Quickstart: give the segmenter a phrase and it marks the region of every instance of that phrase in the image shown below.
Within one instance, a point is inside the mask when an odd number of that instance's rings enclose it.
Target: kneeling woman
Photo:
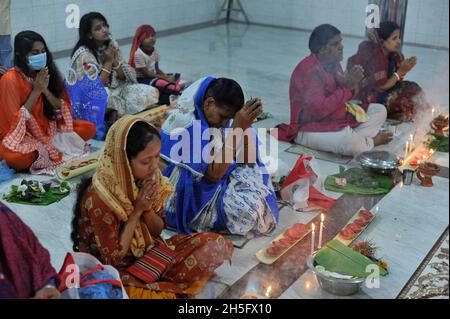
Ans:
[[[158,167],[160,155],[161,142],[159,134],[155,128],[135,116],[125,116],[114,124],[107,135],[105,149],[92,180],[85,180],[80,187],[73,222],[72,238],[74,242],[74,250],[92,254],[104,263],[112,265],[121,272],[123,281],[130,298],[174,298],[178,296],[194,295],[200,291],[213,274],[215,268],[231,258],[233,247],[229,241],[216,234],[177,235],[167,240],[167,244],[175,249],[176,261],[157,282],[149,284],[139,281],[125,270],[146,253],[161,233],[165,226],[163,211],[165,199],[173,192],[173,188],[167,178],[163,177]]]
[[[171,114],[162,127],[162,158],[171,163],[164,173],[176,187],[176,193],[167,201],[165,215],[169,225],[177,229],[178,233],[188,233],[192,231],[226,231],[233,234],[246,235],[251,232],[258,234],[266,234],[273,231],[278,221],[278,208],[270,177],[265,167],[261,162],[258,150],[258,140],[251,126],[254,120],[262,111],[261,100],[254,99],[244,104],[244,97],[242,89],[234,80],[222,78],[217,79],[209,77],[196,82],[186,89],[180,98],[175,112]]]
[[[30,169],[31,173],[46,172],[63,161],[83,154],[86,141],[92,138],[96,132],[94,124],[84,121],[72,120],[70,100],[65,89],[64,83],[45,42],[42,36],[32,31],[23,31],[16,35],[14,43],[14,59],[15,67],[7,72],[0,80],[0,159],[6,160],[9,166],[20,171]]]

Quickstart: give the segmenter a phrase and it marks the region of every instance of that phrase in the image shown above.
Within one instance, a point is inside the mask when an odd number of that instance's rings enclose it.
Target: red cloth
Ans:
[[[344,86],[344,74],[341,66],[338,62],[332,72],[326,70],[318,58],[313,53],[299,63],[291,76],[290,88],[291,120],[289,125],[285,124],[278,125],[278,139],[290,142],[294,139],[299,131],[314,132],[322,132],[339,131],[347,126],[354,127],[360,125],[351,114],[346,111],[345,103],[352,98],[352,92]],[[367,110],[368,105],[361,106]]]
[[[304,179],[310,179],[309,192],[309,196],[307,201],[308,207],[323,207],[326,211],[333,206],[336,200],[325,195],[315,188],[315,186],[311,184],[313,179],[318,177],[316,173],[312,169],[309,165],[309,162],[313,159],[312,156],[304,156],[302,155],[297,161],[293,169],[287,177],[283,184],[281,188],[283,193],[283,189],[294,186],[297,181]]]
[[[39,242],[37,238],[29,227],[23,223],[17,215],[0,202],[0,271],[13,286],[17,298],[29,298],[34,296],[36,292],[42,288],[52,279],[57,278],[57,274],[50,262],[50,257],[49,253]]]
[[[385,84],[388,79],[388,57],[383,49],[382,42],[378,36],[376,31],[371,30],[369,33],[370,40],[362,42],[359,46],[357,53],[348,59],[347,68],[348,70],[357,65],[361,65],[364,70],[365,78],[361,82],[355,94],[355,98],[370,103],[376,102],[378,92],[377,88]],[[400,53],[393,53],[397,70],[404,59],[404,56]]]
[[[134,58],[136,50],[140,47],[143,41],[151,35],[157,34],[155,30],[152,26],[148,25],[141,25],[141,26],[137,28],[133,41],[132,47],[130,52],[129,65],[130,65],[134,68],[136,68],[136,66],[134,62]],[[146,50],[145,54],[151,55],[153,53]]]

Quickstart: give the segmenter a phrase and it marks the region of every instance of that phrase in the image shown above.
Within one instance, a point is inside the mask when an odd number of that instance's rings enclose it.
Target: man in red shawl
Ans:
[[[290,125],[282,124],[278,126],[278,138],[283,141],[294,142],[313,149],[344,155],[349,155],[353,156],[370,150],[375,146],[388,143],[392,140],[392,134],[379,132],[386,119],[386,110],[383,105],[362,103],[358,101],[353,101],[353,90],[364,77],[364,71],[361,66],[357,65],[344,74],[343,70],[340,64],[343,58],[343,49],[341,32],[333,26],[326,24],[317,27],[312,33],[309,40],[310,55],[300,62],[292,74],[290,86],[291,120]]]
[[[46,299],[60,299],[60,294],[56,287],[58,286],[58,276],[51,264],[49,252],[41,245],[36,237],[28,226],[23,223],[17,215],[0,202],[0,299],[23,299],[27,298]]]

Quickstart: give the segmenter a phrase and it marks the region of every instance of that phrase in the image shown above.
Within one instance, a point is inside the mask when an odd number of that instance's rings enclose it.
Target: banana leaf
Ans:
[[[353,167],[345,171],[341,166],[340,173],[333,175],[327,177],[324,183],[325,190],[343,193],[349,193],[365,195],[379,195],[388,193],[393,186],[394,185],[392,179],[388,176],[376,173],[369,170],[358,167]],[[338,185],[336,182],[336,178],[344,178],[348,181],[345,186]]]
[[[389,273],[384,269],[378,266],[375,262],[341,243],[339,240],[332,240],[316,254],[315,260],[317,264],[324,267],[327,271],[339,273],[340,274],[353,276],[363,278],[368,276],[373,273],[366,270],[369,265],[377,265],[381,276],[385,276]]]

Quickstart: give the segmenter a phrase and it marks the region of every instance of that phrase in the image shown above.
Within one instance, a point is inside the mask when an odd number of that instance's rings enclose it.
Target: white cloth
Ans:
[[[177,130],[186,128],[192,125],[195,118],[195,105],[194,103],[195,97],[200,86],[206,78],[205,77],[198,80],[185,89],[180,97],[177,101],[176,109],[170,115],[164,123],[161,129],[163,131],[167,134],[171,134],[177,136],[178,132]]]
[[[63,161],[68,161],[74,158],[79,157],[85,154],[86,148],[86,143],[77,133],[73,132],[58,132],[55,136],[53,140],[53,144],[57,150],[61,152],[63,157]]]
[[[352,129],[348,126],[339,131],[333,132],[299,132],[295,140],[296,143],[315,150],[330,152],[342,155],[355,156],[361,153],[371,150],[374,146],[373,138],[378,134],[387,117],[387,112],[385,106],[380,104],[370,104],[367,112],[368,120],[357,127]]]

